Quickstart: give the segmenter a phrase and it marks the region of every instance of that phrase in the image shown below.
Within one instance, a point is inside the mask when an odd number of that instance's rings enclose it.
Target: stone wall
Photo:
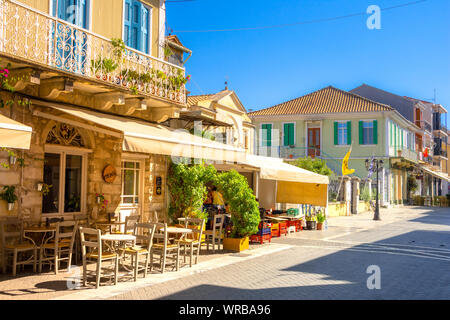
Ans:
[[[56,122],[45,118],[33,116],[29,106],[20,106],[16,104],[11,109],[7,107],[0,109],[1,113],[13,119],[33,128],[33,132],[30,150],[22,151],[15,151],[18,156],[25,158],[25,166],[21,167],[18,162],[9,169],[0,167],[0,189],[5,185],[14,185],[20,198],[12,212],[8,212],[6,202],[0,200],[0,218],[6,216],[24,218],[36,221],[42,219],[42,195],[37,189],[37,183],[43,181],[44,153],[45,143],[48,133]],[[122,152],[122,138],[91,130],[76,127],[85,142],[85,147],[91,150],[87,156],[86,212],[94,218],[101,218],[106,217],[106,210],[100,210],[96,202],[96,193],[103,193],[108,203],[107,212],[119,212],[120,199],[122,184],[121,170]],[[167,216],[166,203],[166,183],[167,161],[165,156],[151,154],[145,161],[144,188],[143,221],[151,220],[155,209],[162,218]],[[33,105],[31,109],[38,110],[61,117],[81,122],[81,123],[96,126],[92,123],[74,118],[52,109]],[[115,168],[118,175],[112,184],[105,183],[102,176],[103,169],[110,164]],[[156,176],[162,177],[162,195],[156,195],[154,185]],[[0,152],[0,162],[8,163],[8,152]]]

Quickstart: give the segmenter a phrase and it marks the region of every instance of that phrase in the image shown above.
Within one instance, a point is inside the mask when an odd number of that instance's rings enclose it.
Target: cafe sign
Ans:
[[[111,184],[111,182],[112,184],[117,176],[117,174],[116,169],[111,165],[107,165],[104,169],[102,174],[103,178],[104,181]]]

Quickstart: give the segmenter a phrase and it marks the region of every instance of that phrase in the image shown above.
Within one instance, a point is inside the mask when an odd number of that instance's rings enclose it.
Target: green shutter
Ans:
[[[360,145],[364,144],[363,133],[363,121],[359,121],[359,143]]]
[[[374,120],[373,123],[373,142],[374,144],[378,144],[378,124],[377,120]]]
[[[351,145],[352,141],[351,128],[351,121],[348,121],[347,124],[347,144],[350,145]]]
[[[392,122],[389,122],[390,126],[390,146],[394,145],[393,144],[393,139],[392,134],[393,136],[392,127]]]
[[[295,143],[295,133],[294,129],[295,127],[294,123],[290,123],[292,124],[289,124],[289,145],[294,145]]]
[[[271,124],[267,124],[267,146],[270,147],[271,147],[271,136],[272,126]]]
[[[334,122],[334,145],[338,145],[338,123],[336,122]]]
[[[283,138],[284,142],[284,146],[288,146],[289,144],[289,124],[285,123],[283,126],[283,132],[284,136]]]

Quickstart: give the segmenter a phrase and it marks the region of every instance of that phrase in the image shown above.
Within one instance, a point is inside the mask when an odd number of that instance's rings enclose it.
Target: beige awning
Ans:
[[[449,176],[441,172],[437,172],[429,169],[423,166],[419,168],[421,168],[425,172],[435,177],[446,181],[450,181]]]
[[[267,203],[265,198],[272,199],[278,203],[304,204],[308,204],[325,207],[327,206],[328,189],[329,179],[327,176],[321,175],[283,162],[283,159],[257,156],[253,155],[247,155],[246,160],[246,164],[259,168],[259,175],[260,179],[271,180],[275,180],[274,187],[262,188],[262,195],[260,190],[259,198],[263,203]],[[266,194],[275,192],[274,198],[272,194]]]
[[[32,128],[24,125],[5,116],[0,113],[0,147],[12,148],[19,149],[30,149],[32,130]]]
[[[66,106],[52,105],[51,107],[79,118],[119,131],[123,133],[123,151],[130,152],[146,153],[167,155],[175,157],[180,157],[206,159],[220,161],[240,161],[245,158],[245,153],[243,149],[236,148],[214,141],[190,134],[187,130],[181,129],[175,129],[160,125],[123,117],[111,115],[83,109],[74,108]]]
[[[315,173],[283,162],[283,159],[279,158],[264,157],[253,155],[247,155],[245,164],[260,168],[260,178],[265,179],[292,182],[312,183],[319,184],[329,184],[329,177]]]

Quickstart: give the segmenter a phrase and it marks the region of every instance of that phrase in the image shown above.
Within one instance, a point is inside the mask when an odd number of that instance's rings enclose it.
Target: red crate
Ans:
[[[287,222],[280,222],[279,225],[279,236],[283,235],[283,233],[286,237],[287,235]]]
[[[256,242],[260,242],[258,243],[262,244],[266,241],[269,241],[269,243],[271,242],[271,238],[272,238],[271,234],[262,235],[255,234],[257,235],[253,235],[250,237],[250,241],[251,243]]]

